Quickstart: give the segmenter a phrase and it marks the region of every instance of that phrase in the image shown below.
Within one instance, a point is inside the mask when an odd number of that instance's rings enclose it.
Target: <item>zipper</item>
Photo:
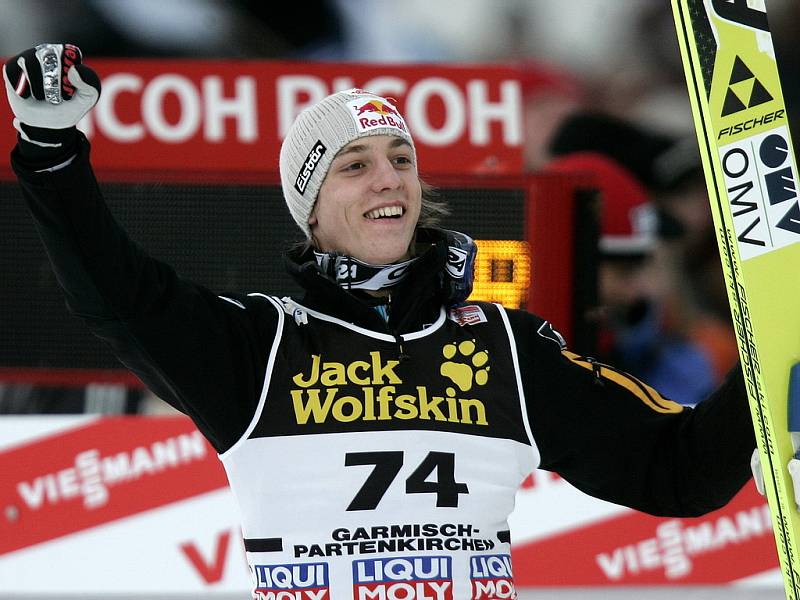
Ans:
[[[594,383],[603,386],[604,383],[602,379],[601,371],[602,367],[606,366],[599,362],[595,359],[591,357],[585,357],[585,360],[591,365],[592,371],[595,377]]]
[[[646,396],[653,404],[663,408],[663,405],[659,402],[660,394],[658,398],[653,396],[650,391],[648,385],[640,380],[635,376],[620,369],[608,364],[600,362],[595,359],[587,357],[586,360],[591,364],[596,377],[595,381],[601,385],[605,383],[601,375],[601,369],[604,368],[626,379],[638,388],[642,395]]]
[[[386,323],[387,330],[395,339],[398,350],[398,359],[401,363],[409,359],[410,357],[405,351],[404,346],[404,342],[401,335],[396,332],[396,330],[389,325],[389,317],[391,319],[392,299],[392,295],[390,291],[387,297],[387,313],[388,317]]]

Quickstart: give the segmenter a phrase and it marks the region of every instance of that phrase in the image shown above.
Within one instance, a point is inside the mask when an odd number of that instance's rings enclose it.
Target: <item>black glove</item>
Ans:
[[[100,81],[95,72],[83,64],[80,49],[72,44],[41,44],[8,60],[2,69],[9,103],[15,116],[13,125],[19,132],[21,139],[40,148],[63,149],[65,145],[77,139],[76,125],[81,119],[98,101],[100,94]]]

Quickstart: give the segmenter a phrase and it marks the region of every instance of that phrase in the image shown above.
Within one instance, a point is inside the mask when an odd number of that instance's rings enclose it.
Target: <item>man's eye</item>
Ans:
[[[402,165],[412,164],[411,158],[407,156],[398,156],[394,158],[394,162],[397,164],[404,164]]]
[[[364,168],[365,164],[362,162],[357,162],[359,161],[351,163],[350,163],[345,166],[343,170],[347,171],[351,171],[358,170]]]

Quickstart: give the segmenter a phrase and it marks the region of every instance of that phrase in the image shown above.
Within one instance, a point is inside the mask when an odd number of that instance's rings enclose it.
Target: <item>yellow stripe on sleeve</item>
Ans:
[[[593,372],[598,376],[622,386],[651,409],[660,413],[678,413],[683,411],[683,406],[662,396],[653,388],[633,376],[609,366],[563,349],[562,354],[572,362],[584,368]]]

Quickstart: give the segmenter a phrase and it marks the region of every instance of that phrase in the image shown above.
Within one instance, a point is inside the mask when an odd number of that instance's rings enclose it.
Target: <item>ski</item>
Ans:
[[[795,453],[788,421],[790,372],[800,356],[800,214],[797,192],[797,169],[764,0],[672,0],[672,6],[725,278],[745,378],[786,595],[789,600],[800,600],[800,518],[787,465]]]

